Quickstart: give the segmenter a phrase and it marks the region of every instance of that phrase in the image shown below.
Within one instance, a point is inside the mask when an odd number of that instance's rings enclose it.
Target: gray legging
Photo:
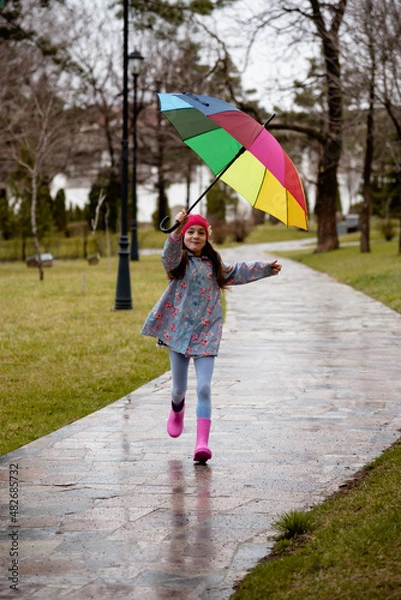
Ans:
[[[197,418],[211,418],[211,383],[214,367],[215,356],[203,356],[194,358],[194,362],[197,380],[197,405],[196,414]],[[172,400],[174,404],[179,404],[185,396],[187,390],[188,378],[188,370],[190,358],[182,354],[169,350],[172,375]]]

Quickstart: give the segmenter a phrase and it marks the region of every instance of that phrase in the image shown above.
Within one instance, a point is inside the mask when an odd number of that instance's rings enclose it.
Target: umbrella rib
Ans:
[[[205,106],[210,106],[210,104],[201,100],[200,99],[200,98],[196,96],[196,95],[189,92],[183,92],[183,95],[191,98],[196,101]]]

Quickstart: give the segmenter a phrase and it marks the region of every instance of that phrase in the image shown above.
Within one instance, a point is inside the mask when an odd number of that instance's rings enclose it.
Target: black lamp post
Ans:
[[[131,261],[139,261],[137,233],[137,80],[140,73],[144,57],[136,49],[128,57],[130,62],[133,81],[134,98],[133,103],[133,154],[132,177],[132,215],[131,238]]]
[[[127,310],[132,309],[132,304],[129,261],[129,241],[127,233],[128,176],[128,0],[124,0],[123,5],[123,20],[124,24],[123,29],[124,33],[123,38],[123,127],[121,145],[121,227],[118,273],[117,280],[115,304],[115,310]]]

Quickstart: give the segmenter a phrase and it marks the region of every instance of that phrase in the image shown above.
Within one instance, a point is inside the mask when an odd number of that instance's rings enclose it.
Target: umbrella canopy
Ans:
[[[270,214],[286,224],[307,230],[307,208],[302,183],[295,167],[276,139],[260,124],[250,116],[230,104],[213,97],[186,93],[180,94],[159,93],[160,110],[175,128],[184,142],[201,157],[215,175],[223,174],[219,177],[248,201],[252,206]]]

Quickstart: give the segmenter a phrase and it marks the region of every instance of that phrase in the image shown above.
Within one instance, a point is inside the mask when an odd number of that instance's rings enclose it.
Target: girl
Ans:
[[[211,383],[214,365],[221,339],[223,318],[222,314],[221,291],[231,285],[243,284],[280,273],[281,265],[276,261],[269,263],[263,261],[237,263],[232,266],[226,265],[209,241],[210,226],[205,218],[197,214],[188,216],[183,209],[175,218],[181,225],[167,238],[162,254],[162,262],[170,281],[167,289],[148,316],[140,333],[158,338],[160,344],[169,348],[172,376],[171,409],[167,424],[168,434],[172,437],[179,437],[183,431],[189,360],[193,358],[196,372],[197,384],[197,434],[194,461],[204,463],[213,456],[208,446],[211,421]]]

